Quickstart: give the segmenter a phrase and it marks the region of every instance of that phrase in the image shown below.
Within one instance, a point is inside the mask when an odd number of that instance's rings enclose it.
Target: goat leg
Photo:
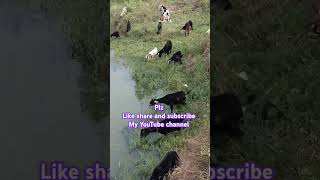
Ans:
[[[173,113],[173,105],[170,105],[171,113]]]

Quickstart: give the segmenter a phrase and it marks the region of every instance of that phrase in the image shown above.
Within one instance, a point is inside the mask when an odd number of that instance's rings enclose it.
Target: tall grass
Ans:
[[[311,21],[312,13],[310,1],[258,1],[251,0],[247,1],[233,1],[234,8],[229,12],[215,11],[216,28],[214,32],[214,40],[213,84],[210,89],[214,95],[223,92],[234,92],[242,98],[253,93],[259,97],[255,103],[247,108],[245,119],[245,128],[246,134],[242,141],[237,141],[227,138],[221,148],[214,148],[213,153],[217,160],[223,163],[239,164],[244,161],[254,161],[259,165],[273,168],[276,173],[276,179],[319,179],[320,175],[317,170],[320,166],[319,141],[320,133],[319,112],[319,97],[320,82],[318,76],[320,69],[319,63],[320,55],[319,37],[313,35],[307,25]],[[282,118],[277,116],[271,110],[269,118],[264,122],[261,118],[262,107],[267,101],[272,102],[285,114]],[[241,80],[234,74],[244,70],[248,75],[248,81]]]

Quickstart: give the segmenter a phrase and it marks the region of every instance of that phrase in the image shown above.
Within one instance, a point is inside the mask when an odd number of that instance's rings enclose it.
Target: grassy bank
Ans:
[[[233,9],[227,12],[215,11],[216,27],[214,34],[215,44],[213,68],[214,73],[213,84],[210,89],[214,95],[223,92],[234,92],[241,97],[253,94],[258,97],[252,105],[248,106],[244,116],[246,134],[241,141],[225,139],[221,148],[214,149],[215,161],[227,164],[236,164],[247,161],[253,161],[260,166],[274,168],[276,175],[276,179],[297,179],[312,180],[319,179],[320,158],[319,143],[320,132],[319,99],[320,81],[318,77],[320,70],[319,62],[320,54],[319,37],[311,33],[308,25],[312,20],[312,14],[311,1],[262,1],[251,0],[247,1],[233,1]],[[262,120],[261,116],[264,105],[267,101],[273,103],[285,116],[277,116],[277,109],[270,109],[268,120]],[[248,76],[248,81],[244,81],[234,74],[242,71],[246,72]]]
[[[136,174],[141,177],[149,177],[153,169],[167,152],[173,150],[177,150],[182,159],[182,166],[171,175],[172,178],[178,177],[186,179],[200,179],[205,178],[208,174],[208,165],[209,159],[208,155],[209,141],[209,83],[208,60],[204,52],[208,46],[209,40],[209,35],[205,33],[208,30],[210,22],[208,1],[194,1],[195,3],[189,4],[184,1],[174,1],[166,2],[165,5],[170,9],[173,22],[163,24],[162,36],[156,36],[156,31],[158,16],[158,4],[153,1],[116,1],[111,3],[111,31],[116,30],[124,31],[127,20],[131,20],[132,31],[125,35],[122,33],[120,38],[111,40],[111,48],[115,50],[117,56],[124,57],[126,63],[131,71],[133,77],[136,82],[136,93],[139,100],[154,94],[159,90],[167,92],[172,92],[180,90],[184,90],[183,84],[187,84],[192,91],[187,98],[187,105],[178,107],[177,111],[181,113],[188,112],[196,114],[198,118],[191,123],[191,127],[179,132],[173,133],[155,143],[151,144],[144,141],[140,141],[138,130],[133,137],[129,137],[135,142],[132,148],[136,148],[142,152],[155,151],[159,153],[157,156],[152,156],[146,161],[135,166],[135,172],[130,171],[130,175],[122,175],[126,178],[133,174]],[[163,57],[148,61],[144,58],[147,53],[155,47],[160,50],[169,38],[173,44],[173,53],[181,49],[183,56],[183,65],[167,65],[168,58]],[[182,27],[190,18],[193,21],[194,29],[188,38],[179,32]],[[128,6],[128,14],[120,20],[118,26],[114,26],[115,22],[119,17],[121,11],[124,6]],[[143,153],[140,158],[145,158]],[[149,108],[146,112],[151,112]]]

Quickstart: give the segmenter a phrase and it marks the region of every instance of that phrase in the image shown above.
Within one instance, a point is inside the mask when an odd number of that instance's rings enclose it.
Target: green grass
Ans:
[[[204,1],[198,1],[198,4],[205,5],[205,7],[201,6],[193,11],[191,5],[182,6],[185,1],[178,1],[167,4],[168,7],[179,6],[182,11],[171,13],[173,22],[163,24],[162,35],[157,37],[156,33],[158,9],[158,5],[151,1],[125,1],[123,2],[111,3],[111,31],[118,30],[123,33],[128,18],[131,22],[133,30],[126,35],[122,34],[120,38],[111,40],[111,48],[115,50],[117,56],[124,57],[126,63],[129,67],[133,78],[136,82],[136,95],[140,99],[153,95],[159,90],[167,92],[172,92],[180,90],[184,90],[183,84],[187,84],[192,91],[188,96],[186,106],[181,106],[176,110],[179,112],[188,112],[196,114],[198,118],[190,124],[191,127],[179,132],[173,133],[155,143],[151,143],[139,140],[139,130],[133,130],[129,137],[131,142],[130,149],[135,149],[141,153],[140,157],[133,157],[134,161],[129,163],[143,159],[147,160],[135,166],[135,172],[130,171],[130,176],[135,177],[146,178],[150,176],[153,169],[159,162],[167,151],[182,148],[184,144],[184,139],[188,136],[194,136],[199,133],[204,133],[203,129],[209,129],[209,95],[210,91],[209,86],[209,72],[207,72],[207,59],[202,55],[205,49],[204,44],[209,42],[209,37],[206,33],[209,27],[210,21],[208,4],[204,4]],[[181,49],[183,56],[183,65],[168,65],[167,60],[171,57],[164,57],[146,61],[145,55],[156,46],[160,50],[169,38],[173,44],[173,53]],[[194,29],[187,38],[179,31],[182,27],[190,18],[193,21]],[[114,27],[114,23],[117,19],[124,5],[128,7],[128,14],[120,22],[118,26]],[[119,168],[125,172],[127,167],[123,166]],[[123,174],[123,177],[128,177],[128,174]]]
[[[276,173],[276,179],[295,179],[312,180],[320,178],[319,170],[320,166],[320,148],[319,139],[320,135],[319,108],[319,97],[320,83],[319,76],[320,68],[319,64],[320,56],[319,36],[313,36],[308,28],[312,16],[311,3],[307,1],[302,2],[294,1],[278,1],[274,0],[264,1],[248,0],[250,1],[233,1],[233,9],[229,12],[215,12],[216,27],[214,31],[213,72],[213,82],[211,88],[213,94],[224,92],[234,92],[242,98],[250,94],[255,94],[260,98],[252,105],[248,107],[244,118],[245,122],[244,127],[246,134],[242,141],[232,140],[227,138],[221,148],[212,149],[214,156],[222,163],[238,164],[245,161],[253,161],[259,165],[273,168]],[[284,113],[285,117],[270,117],[265,122],[261,120],[261,108],[266,101],[272,102]],[[234,72],[246,71],[250,80],[244,81],[235,76]]]

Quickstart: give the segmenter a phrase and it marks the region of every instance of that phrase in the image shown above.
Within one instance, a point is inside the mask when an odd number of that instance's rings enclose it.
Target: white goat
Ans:
[[[127,7],[124,7],[121,13],[120,17],[124,16],[127,12]]]
[[[157,55],[158,51],[158,50],[156,47],[148,53],[145,57],[146,59],[150,59],[155,57]]]
[[[172,22],[169,9],[168,9],[163,5],[162,4],[159,8],[160,14],[160,18],[161,22]]]

